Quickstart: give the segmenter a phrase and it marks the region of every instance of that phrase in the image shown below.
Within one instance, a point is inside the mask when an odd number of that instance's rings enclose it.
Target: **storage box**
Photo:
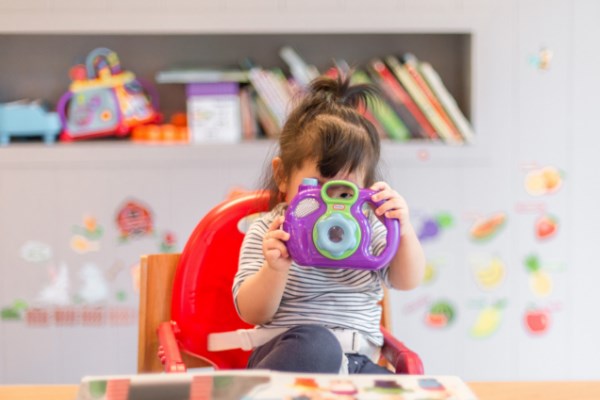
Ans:
[[[239,142],[242,138],[240,107],[239,84],[235,82],[221,82],[219,83],[195,83],[187,85],[187,101],[188,123],[192,143],[213,142]]]

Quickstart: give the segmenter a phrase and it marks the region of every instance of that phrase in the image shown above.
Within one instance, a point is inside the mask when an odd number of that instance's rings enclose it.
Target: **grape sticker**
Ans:
[[[453,217],[449,213],[443,212],[433,216],[427,216],[422,219],[422,223],[418,231],[418,236],[420,241],[426,241],[432,239],[437,238],[442,231],[448,229],[453,225],[454,221]]]

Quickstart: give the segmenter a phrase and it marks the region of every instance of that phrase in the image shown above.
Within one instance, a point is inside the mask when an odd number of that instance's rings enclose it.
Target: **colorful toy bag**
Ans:
[[[360,189],[352,182],[340,180],[329,181],[321,187],[315,178],[305,178],[299,189],[298,193],[291,202],[286,212],[283,230],[290,234],[290,238],[287,242],[287,249],[292,259],[301,266],[305,266],[377,270],[388,264],[396,253],[400,238],[399,223],[397,219],[384,218],[383,222],[387,228],[386,247],[378,256],[370,253],[371,237],[371,228],[367,217],[362,209],[366,202],[378,207],[384,202],[374,202],[371,198],[376,192],[369,189]],[[328,195],[327,188],[336,186],[347,187],[352,193],[351,197],[338,198]]]
[[[137,125],[156,122],[161,118],[157,112],[157,97],[155,93],[149,94],[148,87],[143,86],[132,72],[122,70],[116,53],[106,48],[97,48],[88,55],[85,65],[78,65],[72,68],[71,73],[72,82],[68,91],[61,98],[57,106],[57,110],[60,116],[63,128],[60,139],[68,141],[103,136],[121,136],[126,135]]]

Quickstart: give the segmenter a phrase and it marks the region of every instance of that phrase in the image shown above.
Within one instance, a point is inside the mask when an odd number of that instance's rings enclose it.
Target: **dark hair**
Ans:
[[[283,160],[279,178],[289,178],[294,170],[302,167],[303,162],[310,159],[316,160],[318,170],[323,177],[332,177],[341,171],[353,172],[359,170],[365,175],[365,185],[369,186],[379,179],[378,165],[380,156],[380,141],[378,131],[363,115],[360,109],[368,106],[378,93],[373,86],[365,84],[350,85],[350,73],[345,74],[338,70],[336,78],[322,76],[313,80],[299,103],[290,113],[280,135],[278,156]],[[271,207],[283,200],[271,168],[267,168],[264,178],[264,189],[271,193]]]

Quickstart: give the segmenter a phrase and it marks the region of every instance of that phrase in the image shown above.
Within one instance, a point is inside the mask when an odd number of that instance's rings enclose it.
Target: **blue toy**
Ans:
[[[54,143],[61,128],[61,123],[57,112],[49,112],[38,102],[26,102],[20,101],[10,103],[0,104],[0,146],[6,146],[10,141],[10,137],[42,136],[45,143],[48,144]]]

